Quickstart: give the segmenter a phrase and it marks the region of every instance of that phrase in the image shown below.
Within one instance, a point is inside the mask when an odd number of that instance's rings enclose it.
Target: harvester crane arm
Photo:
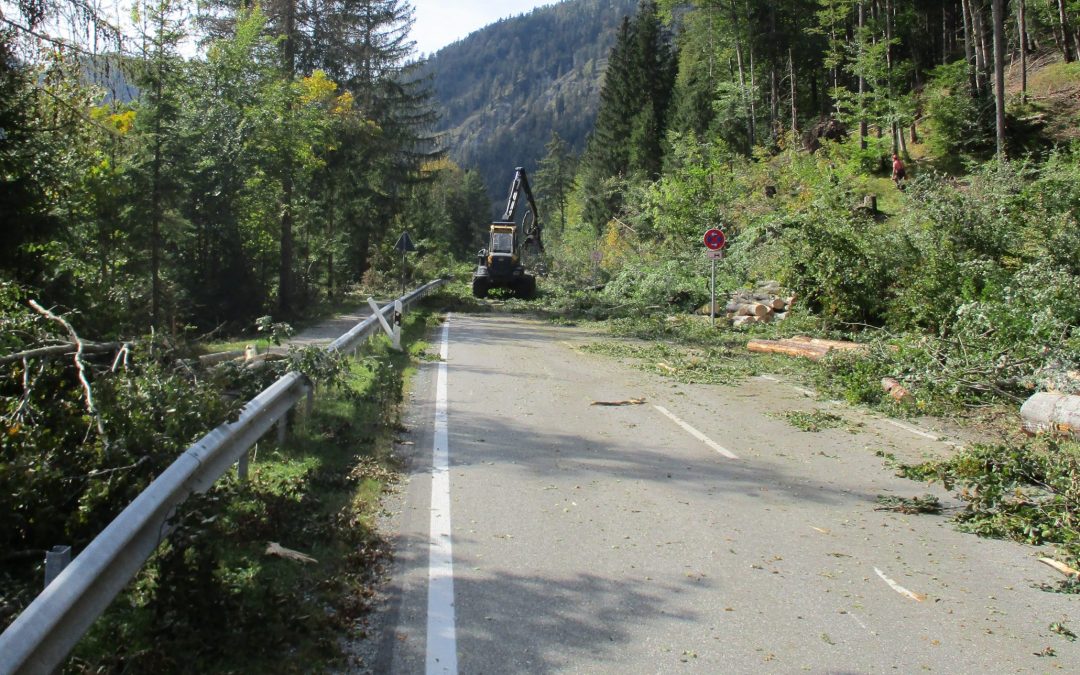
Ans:
[[[539,250],[543,253],[543,246],[541,238],[541,228],[538,218],[538,211],[524,167],[516,167],[515,176],[509,192],[506,209],[503,216],[503,222],[510,222],[514,220],[520,194],[524,191],[529,207],[523,219],[522,229],[526,237],[526,243],[535,241]]]

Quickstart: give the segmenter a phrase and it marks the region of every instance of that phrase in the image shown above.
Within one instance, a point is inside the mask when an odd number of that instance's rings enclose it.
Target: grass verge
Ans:
[[[177,514],[177,529],[155,553],[135,579],[79,644],[64,670],[68,672],[319,672],[345,665],[344,642],[363,636],[373,583],[388,560],[389,548],[375,527],[382,494],[393,485],[398,468],[393,451],[405,381],[428,347],[423,338],[434,315],[422,308],[407,315],[403,333],[404,352],[389,350],[387,340],[376,338],[348,368],[339,385],[319,390],[311,414],[293,414],[286,443],[278,448],[268,436],[256,448],[247,482],[227,474],[207,494],[191,497]],[[271,554],[272,543],[287,550]]]

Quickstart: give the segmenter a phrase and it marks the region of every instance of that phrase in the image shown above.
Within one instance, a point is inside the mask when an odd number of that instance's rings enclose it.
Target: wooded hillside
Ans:
[[[432,75],[434,97],[441,117],[437,129],[446,133],[445,144],[451,157],[461,166],[478,168],[494,201],[503,199],[515,166],[535,167],[553,133],[558,133],[576,153],[581,151],[595,118],[600,84],[619,21],[635,10],[636,0],[572,0],[537,9],[527,14],[494,23],[445,48],[430,57],[424,70]]]

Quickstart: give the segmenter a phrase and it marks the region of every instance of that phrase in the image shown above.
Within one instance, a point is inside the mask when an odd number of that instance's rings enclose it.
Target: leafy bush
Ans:
[[[939,66],[931,72],[931,83],[926,89],[925,106],[928,129],[928,144],[942,169],[952,171],[961,170],[965,158],[988,151],[993,145],[993,101],[987,96],[977,97],[971,92],[968,77],[968,64],[963,60]]]
[[[1036,545],[1047,543],[1056,544],[1069,563],[1075,566],[1080,556],[1080,445],[1042,437],[1019,445],[974,445],[948,460],[912,466],[900,466],[900,473],[921,479],[940,480],[947,489],[959,488],[959,498],[966,502],[966,508],[955,517],[962,529],[983,536],[1010,539]]]
[[[604,293],[610,302],[638,307],[671,308],[690,310],[708,302],[708,274],[703,263],[676,259],[671,259],[653,265],[627,266],[607,284]]]

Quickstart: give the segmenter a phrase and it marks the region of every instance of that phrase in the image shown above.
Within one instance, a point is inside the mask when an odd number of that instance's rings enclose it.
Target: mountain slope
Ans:
[[[558,133],[579,153],[595,118],[603,72],[621,18],[633,13],[637,0],[570,0],[490,25],[435,53],[427,62],[441,119],[438,130],[445,133],[450,156],[461,166],[478,169],[494,201],[501,200],[517,165],[534,172],[553,131]]]

